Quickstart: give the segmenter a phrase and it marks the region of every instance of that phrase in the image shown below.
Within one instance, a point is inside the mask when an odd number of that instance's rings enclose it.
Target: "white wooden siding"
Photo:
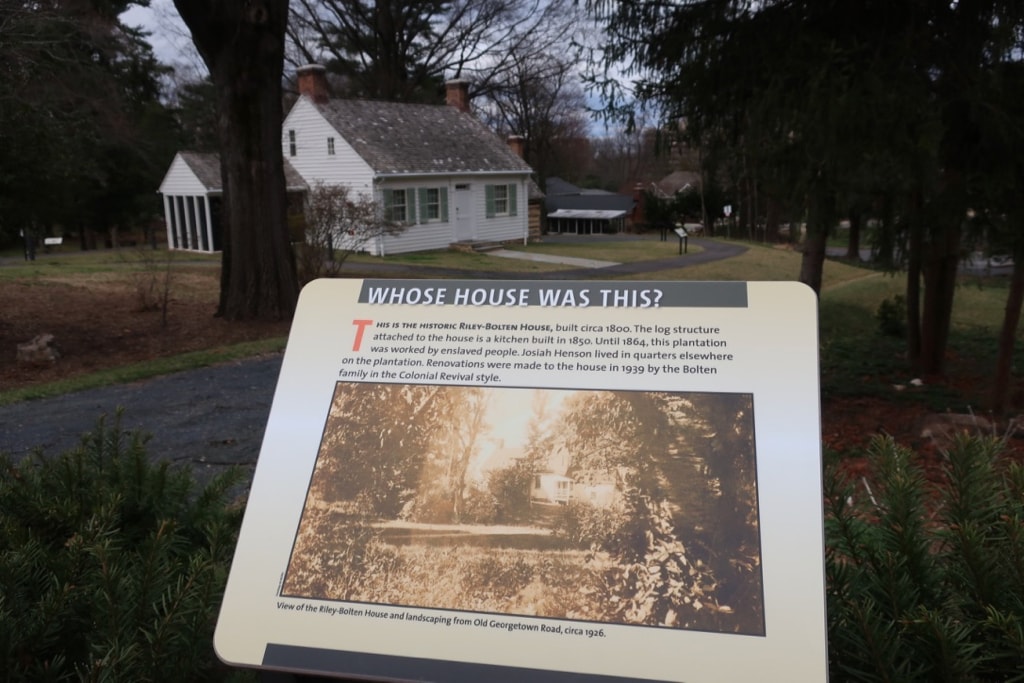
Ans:
[[[345,185],[356,194],[373,194],[373,173],[370,167],[323,117],[317,108],[307,97],[303,96],[295,104],[285,119],[282,128],[282,152],[311,188],[318,182],[328,185]],[[296,130],[296,156],[289,156],[289,130]],[[335,155],[328,154],[328,138],[334,138]]]
[[[183,159],[180,154],[176,154],[159,188],[159,192],[165,195],[190,196],[205,196],[208,192],[196,175]]]
[[[383,207],[383,189],[410,189],[447,187],[448,220],[424,224],[414,223],[399,235],[383,237],[368,250],[372,253],[379,255],[382,246],[384,255],[447,248],[456,238],[455,185],[469,184],[473,199],[474,239],[482,241],[524,240],[528,233],[527,188],[525,179],[521,176],[476,176],[458,175],[404,180],[398,177],[391,177],[383,180],[378,189],[378,200]],[[485,187],[489,184],[516,184],[517,215],[486,218]],[[418,220],[420,208],[417,203],[412,209]],[[412,194],[418,203],[418,191]]]
[[[430,223],[425,225],[419,224],[412,225],[399,235],[391,236],[384,236],[381,241],[384,255],[447,248],[452,243],[451,234],[453,226],[449,224]],[[376,244],[371,252],[376,255],[381,255]]]
[[[472,185],[475,199],[475,213],[477,217],[477,225],[476,240],[485,241],[524,240],[528,234],[528,212],[527,208],[528,192],[525,178],[521,176],[489,176],[475,178]],[[506,215],[486,218],[485,185],[511,184],[516,186],[516,216]]]
[[[454,239],[454,182],[449,176],[437,176],[430,178],[419,178],[406,180],[399,178],[388,178],[381,181],[378,188],[377,200],[383,208],[383,190],[412,190],[408,195],[407,209],[411,224],[400,235],[384,236],[373,246],[371,253],[379,255],[382,247],[383,255],[446,248]],[[419,223],[421,208],[419,204],[419,192],[420,188],[445,188],[447,196],[447,211],[442,210],[442,214],[447,214],[447,220],[432,221],[428,223]]]

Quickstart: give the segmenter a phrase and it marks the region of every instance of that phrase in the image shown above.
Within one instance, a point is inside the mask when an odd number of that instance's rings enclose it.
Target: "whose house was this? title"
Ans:
[[[410,287],[371,287],[368,291],[367,302],[371,304],[402,305],[504,306],[577,307],[623,307],[646,308],[659,307],[664,292],[659,289],[621,289],[603,288],[595,290],[581,289],[498,287]]]

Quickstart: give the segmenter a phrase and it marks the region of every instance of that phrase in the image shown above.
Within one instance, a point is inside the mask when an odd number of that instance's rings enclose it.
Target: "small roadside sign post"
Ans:
[[[688,238],[689,234],[685,227],[681,226],[677,226],[674,230],[679,239],[679,254],[681,255],[688,252]]]

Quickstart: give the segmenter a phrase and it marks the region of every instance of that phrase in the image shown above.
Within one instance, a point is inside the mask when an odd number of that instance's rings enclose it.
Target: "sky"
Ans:
[[[156,57],[161,63],[177,67],[182,66],[194,68],[202,62],[195,51],[187,28],[181,20],[171,0],[151,0],[149,7],[133,5],[119,17],[126,26],[139,27],[151,34],[147,39],[152,46]]]

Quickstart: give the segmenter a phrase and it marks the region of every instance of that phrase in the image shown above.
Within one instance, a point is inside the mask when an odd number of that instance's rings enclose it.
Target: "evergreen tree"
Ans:
[[[884,212],[902,219],[883,224],[906,226],[901,238],[883,234],[889,245],[903,243],[907,253],[908,353],[918,372],[937,373],[943,369],[966,212],[978,198],[976,189],[1005,174],[980,153],[984,114],[1004,101],[1010,82],[990,77],[999,67],[1020,60],[1024,29],[1024,10],[1018,2],[934,3],[846,0],[824,3],[810,1],[750,3],[745,0],[692,0],[668,5],[647,0],[593,1],[588,4],[609,30],[606,70],[625,62],[640,101],[656,105],[668,121],[686,120],[686,134],[699,144],[712,146],[708,158],[732,157],[746,201],[738,210],[753,226],[761,213],[756,190],[771,179],[769,195],[787,202],[791,216],[808,222],[800,279],[815,288],[820,287],[825,242],[829,230],[854,207],[872,203],[893,208]],[[601,82],[614,113],[623,104],[614,79]]]
[[[174,126],[160,100],[159,80],[162,72],[141,32],[123,26],[117,18],[130,2],[79,2],[25,3],[15,0],[0,0],[0,115],[0,240],[9,239],[20,230],[37,233],[62,228],[100,230],[113,229],[154,212],[156,208],[153,191],[173,151]]]

